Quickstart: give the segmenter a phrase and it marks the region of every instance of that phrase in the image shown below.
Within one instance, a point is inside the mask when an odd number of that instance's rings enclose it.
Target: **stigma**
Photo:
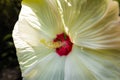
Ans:
[[[47,41],[43,39],[40,41],[40,42],[49,48],[51,48],[55,49],[56,53],[60,56],[67,56],[72,50],[73,43],[71,41],[69,37],[69,36],[64,33],[60,33],[62,34],[58,34],[55,36],[57,37],[52,40],[54,41]]]

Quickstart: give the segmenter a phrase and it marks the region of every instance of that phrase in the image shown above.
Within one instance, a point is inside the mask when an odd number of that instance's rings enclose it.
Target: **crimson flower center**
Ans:
[[[64,33],[61,33],[60,35],[59,33],[53,41],[54,42],[60,42],[61,44],[61,46],[57,48],[56,49],[56,53],[60,56],[66,56],[71,52],[73,43],[71,41],[69,37],[69,36]]]

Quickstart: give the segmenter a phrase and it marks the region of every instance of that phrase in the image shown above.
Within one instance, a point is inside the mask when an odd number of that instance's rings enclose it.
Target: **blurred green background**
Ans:
[[[17,21],[18,17],[21,7],[21,0],[0,0],[0,80],[22,80],[21,73],[18,62],[16,54],[16,52],[13,42],[12,35],[12,31],[14,27],[15,22]],[[120,0],[116,0],[119,1],[120,3]]]
[[[16,51],[14,46],[12,36],[12,32],[15,22],[17,21],[19,12],[21,8],[21,0],[0,0],[0,80],[22,80],[21,78],[21,74],[19,66],[16,55]]]

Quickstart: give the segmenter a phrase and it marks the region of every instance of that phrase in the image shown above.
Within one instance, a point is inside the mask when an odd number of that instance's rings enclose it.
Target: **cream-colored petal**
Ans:
[[[54,37],[52,38],[56,37],[56,34],[59,34],[64,32],[63,24],[62,23],[59,12],[58,13],[57,3],[56,5],[56,0],[51,0],[53,1],[49,0],[23,0],[22,4],[28,6],[33,10],[36,15],[36,16],[38,19],[39,24],[41,25],[40,28],[47,33],[49,33],[49,36]]]
[[[52,52],[52,53],[41,60],[42,59],[39,60],[38,58],[38,61],[32,66],[26,69],[23,73],[23,80],[64,80],[64,71],[65,57],[61,57],[59,56],[54,52]]]
[[[120,78],[120,50],[93,50],[85,48],[81,48],[77,46],[74,46],[72,51],[68,57],[66,58],[65,67],[65,80],[119,80]]]
[[[78,56],[80,56],[77,54],[84,54],[82,53],[80,47],[79,49],[75,47],[77,46],[74,46],[72,52],[67,56],[65,64],[65,76],[64,80],[96,80],[95,76],[92,74],[93,73],[89,71],[89,70],[80,59]]]
[[[61,14],[62,21],[64,24],[65,29],[68,34],[72,35],[72,37],[76,35],[81,29],[87,28],[91,26],[100,21],[100,20],[104,15],[105,14],[109,4],[112,1],[110,0],[57,0],[59,8],[59,10]]]
[[[42,26],[39,22],[37,17],[32,10],[28,7],[24,5],[23,4],[19,17],[19,19],[15,25],[15,27],[13,31],[15,35],[19,36],[19,38],[23,39],[23,40],[32,46],[36,46],[40,45],[40,40],[43,39],[48,40],[52,40],[53,39],[52,36],[49,36],[50,33],[48,32],[46,32],[40,28]]]
[[[37,60],[38,58],[41,59],[49,54],[53,49],[47,47],[42,43],[40,41],[41,39],[50,40],[51,40],[51,37],[43,31],[40,28],[41,25],[37,22],[37,19],[35,15],[32,11],[32,10],[25,6],[23,6],[20,14],[19,19],[15,25],[13,32],[13,37],[14,41],[17,51],[17,55],[20,65],[20,66],[23,72],[26,68],[27,68],[32,65],[34,65],[34,64]]]
[[[104,14],[103,18],[98,22],[92,26],[91,27],[89,26],[85,28],[78,31],[77,32],[76,37],[75,35],[74,40],[75,44],[80,46],[87,47],[95,49],[104,49],[108,48],[115,49],[120,49],[120,35],[119,37],[120,33],[120,20],[118,14],[119,16],[119,10],[118,3],[114,1],[113,1],[109,4],[106,14]]]

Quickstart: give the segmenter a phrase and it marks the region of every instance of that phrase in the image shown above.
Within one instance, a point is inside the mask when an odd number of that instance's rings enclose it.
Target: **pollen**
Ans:
[[[40,42],[44,45],[49,48],[54,48],[52,49],[58,48],[62,46],[62,43],[60,41],[56,42],[51,41],[47,41],[44,39],[40,40]]]

